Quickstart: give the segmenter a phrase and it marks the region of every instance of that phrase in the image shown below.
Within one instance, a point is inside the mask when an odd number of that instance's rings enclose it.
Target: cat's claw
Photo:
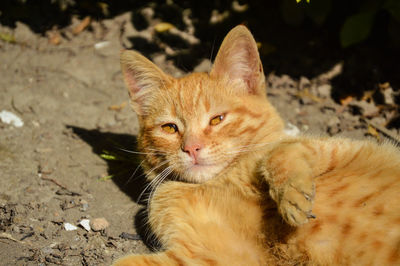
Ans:
[[[297,226],[307,223],[309,219],[314,219],[317,217],[312,213],[312,209],[315,193],[315,188],[313,182],[310,180],[298,178],[294,180],[291,180],[290,185],[285,187],[278,197],[279,210],[283,217],[290,225]]]
[[[308,214],[307,218],[317,219],[315,218],[317,218],[316,215],[312,214],[314,213],[309,213],[311,214]]]

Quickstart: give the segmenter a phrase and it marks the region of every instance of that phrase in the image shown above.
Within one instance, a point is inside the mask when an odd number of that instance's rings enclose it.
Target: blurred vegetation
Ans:
[[[1,0],[0,5],[0,21],[3,25],[14,26],[16,21],[27,23],[33,31],[41,33],[52,28],[53,26],[64,27],[68,25],[73,15],[84,16],[90,16],[96,19],[102,19],[112,17],[126,11],[135,11],[147,6],[154,6],[160,9],[168,9],[163,16],[166,21],[175,22],[179,27],[183,25],[182,21],[178,21],[180,10],[191,9],[193,14],[193,18],[198,18],[198,22],[209,21],[215,9],[221,14],[227,11],[234,13],[239,10],[231,7],[233,2],[242,8],[241,12],[249,15],[254,13],[256,7],[259,15],[248,20],[259,20],[261,24],[265,19],[261,12],[280,6],[280,19],[289,26],[298,27],[311,22],[313,27],[324,27],[333,18],[340,27],[339,32],[331,32],[337,35],[342,46],[346,47],[364,41],[369,37],[374,26],[386,24],[387,29],[380,28],[393,36],[392,28],[400,22],[400,0],[355,0],[351,1],[339,0],[314,0],[310,1],[292,0],[277,0],[273,1],[251,0],[232,1],[220,0],[215,1],[159,0],[150,1],[142,0],[79,0]],[[227,14],[225,18],[235,16],[235,14]]]
[[[356,3],[357,10],[350,13],[345,18],[340,31],[340,41],[342,46],[345,47],[361,42],[368,38],[375,21],[380,15],[389,16],[389,19],[394,19],[400,22],[400,1],[396,0],[367,0]],[[307,5],[303,5],[303,8],[295,8],[290,2],[290,0],[284,0],[283,17],[288,24],[298,24],[307,16],[316,24],[322,26],[332,11],[332,0],[315,0]]]
[[[163,42],[171,41],[170,46],[178,52],[173,59],[177,66],[190,71],[197,65],[202,58],[213,58],[216,52],[216,48],[230,28],[238,24],[245,24],[250,28],[260,45],[260,52],[266,72],[273,71],[297,77],[303,75],[311,77],[323,73],[340,61],[344,61],[344,72],[336,81],[338,86],[345,87],[346,93],[361,94],[358,90],[375,86],[380,82],[388,82],[392,84],[400,84],[400,76],[397,72],[398,64],[395,58],[400,58],[400,0],[312,0],[308,1],[286,0],[226,0],[204,1],[174,0],[19,0],[0,0],[0,24],[15,28],[17,20],[25,23],[36,33],[43,34],[52,29],[62,29],[69,26],[73,17],[83,18],[90,16],[93,21],[112,18],[126,12],[132,12],[132,23],[137,30],[144,30],[149,27],[149,23],[142,11],[146,8],[151,8],[154,12],[154,19],[170,23],[182,31],[188,31],[188,24],[185,20],[185,14],[189,16],[196,37],[202,42],[198,45],[192,45],[168,38],[163,33],[156,36]],[[144,42],[142,39],[133,37],[134,48],[149,56],[160,51],[156,44]]]

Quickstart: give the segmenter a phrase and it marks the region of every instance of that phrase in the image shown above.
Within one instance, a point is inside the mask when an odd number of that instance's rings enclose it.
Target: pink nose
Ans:
[[[193,143],[195,144],[189,144],[185,145],[182,149],[183,151],[189,154],[189,156],[196,160],[197,156],[198,156],[198,152],[201,150],[202,146],[202,145],[198,143]]]

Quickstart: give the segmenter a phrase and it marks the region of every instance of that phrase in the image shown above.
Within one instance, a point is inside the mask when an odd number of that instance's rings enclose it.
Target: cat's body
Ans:
[[[265,94],[264,76],[255,43],[247,29],[240,25],[230,32],[222,45],[210,74],[194,73],[178,80],[168,76],[139,54],[132,52],[123,52],[122,61],[124,76],[141,123],[140,148],[145,154],[145,171],[153,184],[158,186],[149,204],[149,224],[165,251],[147,255],[131,255],[117,261],[116,265],[274,265],[280,264],[360,265],[395,265],[400,263],[400,154],[393,146],[341,139],[305,138],[286,138],[283,133],[282,121],[267,100]],[[160,184],[164,179],[173,177],[193,183],[170,181]]]

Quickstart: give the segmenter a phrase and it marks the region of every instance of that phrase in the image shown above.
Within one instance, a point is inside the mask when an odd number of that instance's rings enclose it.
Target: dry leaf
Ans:
[[[156,24],[154,28],[156,32],[161,33],[167,31],[168,31],[173,28],[175,28],[175,26],[170,23],[165,22],[161,22],[161,23]]]
[[[375,92],[375,90],[367,90],[369,91],[365,91],[361,100],[366,101],[373,101],[373,98],[372,97]]]
[[[349,102],[349,106],[353,106],[359,109],[361,113],[364,117],[375,117],[379,115],[379,113],[380,109],[372,102],[362,101],[354,101],[350,103]]]
[[[394,97],[394,92],[392,88],[391,87],[387,87],[387,88],[381,91],[381,92],[384,97],[384,103],[387,105],[394,106],[396,105]]]
[[[238,2],[240,1],[233,1],[232,4],[232,9],[237,12],[242,13],[240,12],[244,12],[248,9],[249,5],[248,4],[244,4],[242,5]]]
[[[368,134],[372,135],[374,137],[378,139],[376,140],[380,140],[380,137],[378,132],[372,125],[368,124]]]
[[[315,102],[321,102],[324,100],[315,95],[311,93],[310,92],[308,88],[307,90],[307,88],[302,90],[297,93],[297,97],[302,98],[308,98]]]
[[[96,4],[100,7],[100,8],[104,16],[108,16],[109,14],[109,6],[108,4],[103,2],[100,2]]]
[[[49,43],[55,45],[59,45],[61,42],[61,37],[59,33],[57,32],[52,32],[54,33],[50,33],[49,36]]]
[[[353,101],[353,97],[352,96],[348,96],[345,98],[340,100],[341,105],[345,106],[349,104],[349,103]]]
[[[127,101],[123,102],[119,105],[112,105],[108,107],[109,110],[118,111],[122,110],[126,105],[128,103],[126,102]]]
[[[378,85],[381,90],[384,90],[390,88],[391,86],[389,82],[386,82]]]
[[[79,25],[76,26],[73,30],[73,34],[77,35],[78,34],[82,32],[86,27],[88,27],[91,21],[91,20],[90,16],[88,16],[84,18]]]

